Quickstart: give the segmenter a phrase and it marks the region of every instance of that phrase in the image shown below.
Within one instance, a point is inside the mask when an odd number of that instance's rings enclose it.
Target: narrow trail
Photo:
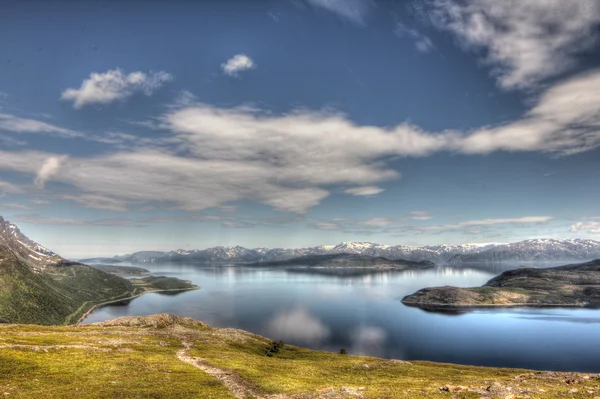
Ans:
[[[207,363],[202,359],[191,356],[189,352],[193,345],[187,342],[183,342],[185,348],[178,351],[177,354],[178,359],[182,361],[190,364],[207,373],[223,383],[236,399],[247,399],[251,398],[262,399],[264,398],[242,378],[234,372],[222,369],[211,365]]]
[[[323,389],[322,392],[311,394],[293,394],[295,395],[281,394],[263,395],[247,381],[233,371],[216,367],[208,363],[203,359],[191,356],[189,351],[193,346],[193,344],[183,341],[184,349],[178,350],[177,355],[178,359],[182,361],[190,364],[207,373],[223,383],[226,387],[236,399],[341,399],[354,398],[358,399],[363,397],[362,393],[351,388],[342,387],[339,391],[331,387]]]

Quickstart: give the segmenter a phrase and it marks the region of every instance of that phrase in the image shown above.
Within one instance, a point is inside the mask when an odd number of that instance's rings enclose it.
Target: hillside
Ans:
[[[145,292],[160,289],[152,284],[159,281],[142,279],[130,281],[76,262],[68,261],[24,236],[15,225],[11,224],[0,217],[0,322],[9,323],[64,324],[75,323],[84,314],[98,304],[139,295]],[[182,289],[189,289],[191,284],[178,280]],[[161,279],[160,285],[166,285]]]
[[[438,308],[467,307],[512,306],[550,306],[581,307],[600,308],[600,259],[590,262],[543,269],[529,268],[523,268],[507,271],[492,279],[481,287],[468,288],[442,287],[426,288],[406,297],[402,300],[403,304],[432,309]]]
[[[285,344],[271,356],[264,355],[272,343],[266,338],[235,329],[217,329],[189,318],[166,315],[154,315],[145,317],[130,317],[79,327],[0,325],[0,396],[12,398],[83,398],[157,398],[200,398],[223,399],[242,398],[273,399],[426,398],[522,398],[591,397],[600,395],[600,376],[580,373],[532,372],[524,370],[475,367],[417,361],[411,362],[313,351]]]
[[[435,267],[434,263],[428,261],[416,262],[401,260],[391,260],[381,257],[376,257],[353,254],[343,254],[309,255],[281,261],[261,262],[250,264],[252,266],[299,266],[329,268],[363,268],[386,269],[402,270],[409,269],[425,269]]]

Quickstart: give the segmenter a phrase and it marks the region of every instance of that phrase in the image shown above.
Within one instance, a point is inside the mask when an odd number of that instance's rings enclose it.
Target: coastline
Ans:
[[[129,297],[122,298],[99,303],[93,306],[87,311],[78,319],[76,323],[72,324],[74,326],[80,326],[83,321],[92,313],[99,308],[114,303],[131,300],[140,297],[145,294],[149,293],[168,292],[186,291],[197,290],[201,287],[191,287],[189,288],[170,289],[166,289],[148,290],[143,292]]]
[[[513,308],[517,307],[526,308],[587,308],[588,304],[559,304],[529,303],[495,304],[454,304],[438,303],[416,302],[407,302],[401,301],[404,305],[427,310],[436,310],[447,311],[468,309],[489,308]]]

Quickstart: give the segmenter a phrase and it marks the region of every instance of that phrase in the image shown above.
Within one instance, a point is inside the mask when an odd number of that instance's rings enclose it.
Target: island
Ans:
[[[462,308],[491,307],[581,307],[596,308],[600,307],[600,259],[589,262],[549,268],[522,268],[506,271],[480,287],[468,288],[460,288],[448,286],[442,287],[425,288],[403,298],[402,302],[406,305],[419,307],[428,310],[440,310]]]
[[[299,266],[313,268],[355,268],[387,270],[429,269],[435,267],[435,263],[428,261],[422,261],[418,262],[399,259],[397,260],[392,260],[382,257],[375,257],[356,254],[344,253],[338,254],[308,255],[286,260],[250,263],[245,266],[274,266],[295,267]]]

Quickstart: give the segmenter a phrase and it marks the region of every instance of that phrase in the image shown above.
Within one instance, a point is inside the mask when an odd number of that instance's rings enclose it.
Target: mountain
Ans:
[[[425,269],[434,267],[436,265],[429,261],[424,261],[418,262],[402,260],[390,260],[386,258],[361,255],[357,254],[341,253],[337,254],[308,255],[281,261],[260,262],[249,264],[255,266],[294,266],[323,267],[334,268],[338,267],[351,268],[363,268],[386,269],[402,270],[411,269]]]
[[[202,250],[181,250],[168,252],[154,251],[145,251],[114,257],[120,261],[126,261],[134,263],[157,263],[180,262],[198,263],[215,262],[246,263],[280,261],[303,256],[346,253],[385,258],[392,260],[421,261],[429,261],[437,264],[450,263],[490,262],[575,261],[589,260],[600,257],[600,242],[592,240],[576,239],[559,240],[551,239],[538,239],[509,244],[485,244],[443,245],[419,247],[400,245],[391,246],[365,242],[344,242],[334,246],[328,245],[291,249],[277,248],[273,249],[263,248],[248,249],[243,247],[215,247]]]
[[[469,288],[443,287],[425,288],[403,298],[402,302],[408,305],[434,310],[448,308],[469,307],[543,306],[566,307],[579,307],[600,308],[600,259],[589,262],[549,268],[521,268],[507,271],[492,279],[481,287]]]
[[[444,245],[424,247],[416,247],[400,245],[395,246],[383,245],[366,242],[344,242],[337,245],[326,245],[291,249],[277,248],[272,249],[262,248],[248,249],[240,246],[230,247],[219,246],[202,250],[180,250],[167,252],[155,251],[144,251],[113,257],[119,261],[125,261],[135,263],[158,263],[181,262],[199,263],[214,262],[246,263],[276,261],[280,261],[303,256],[348,253],[376,257],[383,257],[391,260],[422,261],[426,260],[436,263],[444,263],[454,255],[469,253],[489,247],[475,244],[457,245]]]
[[[23,235],[17,227],[0,217],[0,323],[70,324],[75,322],[85,313],[100,303],[132,297],[154,289],[154,279],[140,279],[137,285],[126,279],[116,276],[77,262],[68,261],[51,251]],[[164,286],[164,281],[160,279],[160,284]]]
[[[455,255],[448,260],[449,263],[462,263],[505,262],[526,262],[571,261],[583,261],[600,258],[600,242],[592,240],[582,239],[568,239],[564,240],[550,239],[534,239],[503,245],[498,245],[482,251],[460,254]]]

